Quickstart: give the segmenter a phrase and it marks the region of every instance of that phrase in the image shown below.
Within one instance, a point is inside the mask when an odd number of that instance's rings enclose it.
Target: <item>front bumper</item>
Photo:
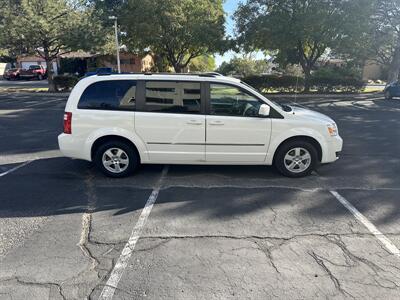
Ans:
[[[321,163],[330,163],[335,161],[340,158],[339,157],[343,147],[343,140],[340,136],[336,136],[334,137],[330,137],[329,141],[328,141],[326,150],[323,156]]]

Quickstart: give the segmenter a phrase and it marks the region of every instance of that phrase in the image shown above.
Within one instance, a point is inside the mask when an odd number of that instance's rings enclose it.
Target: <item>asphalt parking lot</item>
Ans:
[[[303,105],[333,117],[337,123],[345,144],[341,160],[322,167],[310,177],[298,179],[283,178],[271,167],[229,166],[143,166],[137,175],[122,179],[109,179],[97,172],[90,163],[62,157],[58,150],[56,137],[62,129],[62,119],[66,97],[57,95],[4,93],[0,95],[0,231],[0,299],[310,299],[400,299],[400,100],[385,101],[380,94],[349,96],[302,97],[295,100]],[[276,97],[276,101],[291,102],[294,98]]]
[[[2,78],[0,78],[0,88],[47,88],[48,86],[48,82],[49,81],[45,80],[40,81],[31,79],[23,80],[6,80]]]

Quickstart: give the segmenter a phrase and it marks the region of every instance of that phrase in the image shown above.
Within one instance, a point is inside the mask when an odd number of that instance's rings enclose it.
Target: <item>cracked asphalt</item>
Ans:
[[[369,95],[293,97],[275,96],[274,100],[290,103],[294,101],[331,116],[336,120],[345,143],[342,158],[334,164],[323,166],[310,177],[298,179],[283,178],[272,167],[232,166],[170,166],[167,174],[162,179],[159,194],[115,291],[113,299],[400,299],[400,257],[390,252],[330,191],[336,191],[369,220],[395,247],[400,248],[400,100],[385,101],[379,93]],[[0,299],[98,299],[150,196],[161,175],[164,165],[143,166],[135,176],[122,179],[105,178],[87,162],[65,158],[59,153],[56,138],[61,130],[66,96],[42,94],[2,93],[0,97],[0,229]]]

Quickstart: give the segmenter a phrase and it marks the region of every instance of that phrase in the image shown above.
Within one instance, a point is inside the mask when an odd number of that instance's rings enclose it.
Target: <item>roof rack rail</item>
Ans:
[[[223,76],[223,75],[217,72],[207,72],[203,73],[199,73],[199,76],[210,77],[214,77]]]
[[[132,72],[116,73],[100,72],[95,75],[101,76],[114,75],[127,75],[131,74],[142,75],[162,75],[181,76],[190,76],[209,77],[216,77],[223,76],[222,74],[215,72],[194,73],[179,73],[161,72],[157,73],[149,72]]]

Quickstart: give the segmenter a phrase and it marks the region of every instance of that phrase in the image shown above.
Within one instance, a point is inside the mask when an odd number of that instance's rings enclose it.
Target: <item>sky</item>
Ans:
[[[244,1],[236,0],[225,0],[224,5],[224,9],[226,13],[226,22],[225,24],[226,28],[226,32],[228,35],[233,36],[234,30],[234,25],[235,27],[234,21],[232,18],[233,14],[238,6],[239,3]],[[237,55],[239,55],[232,51],[227,51],[223,56],[219,55],[216,55],[215,58],[216,65],[217,67],[221,65],[221,63],[225,61],[229,61],[233,56]],[[257,59],[259,59],[263,57],[262,53],[258,53],[255,55]]]

